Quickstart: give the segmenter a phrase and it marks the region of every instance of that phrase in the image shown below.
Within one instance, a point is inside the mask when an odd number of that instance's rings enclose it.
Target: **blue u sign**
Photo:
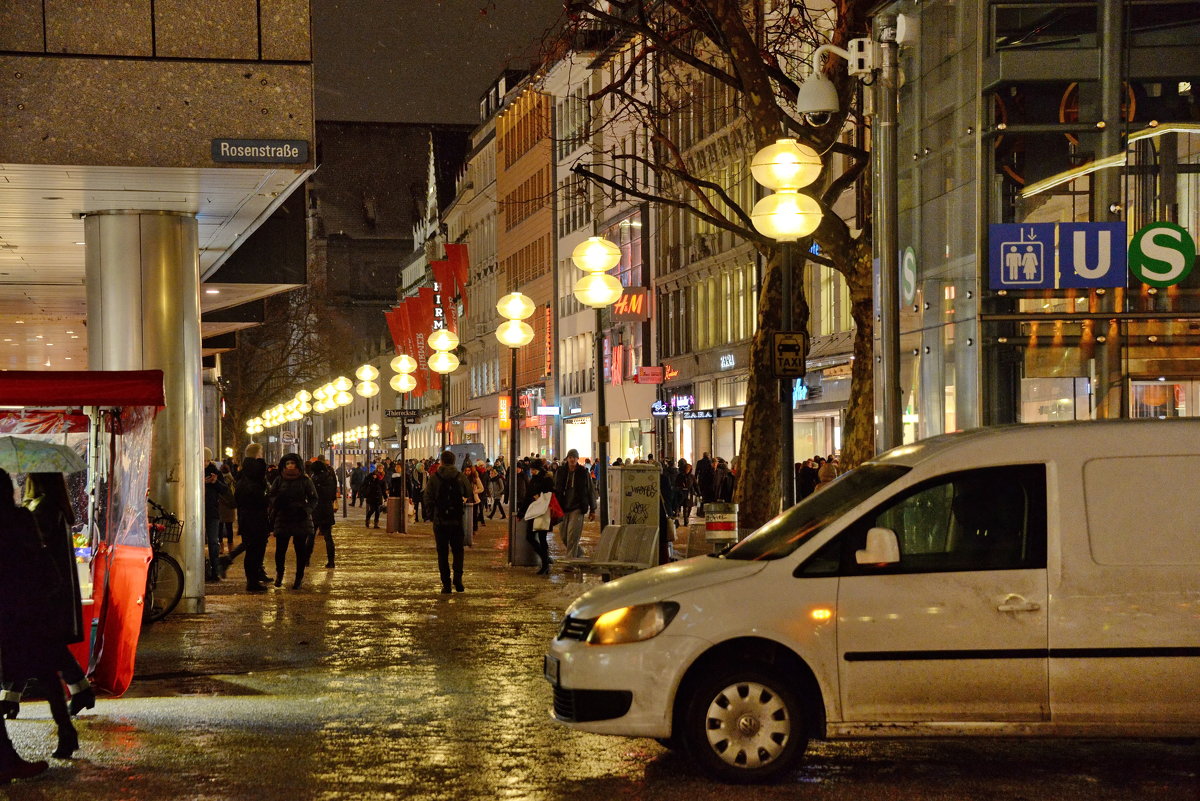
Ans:
[[[1122,222],[1109,223],[1064,223],[1059,225],[1059,288],[1102,288],[1123,287],[1127,286],[1127,259],[1126,224]]]

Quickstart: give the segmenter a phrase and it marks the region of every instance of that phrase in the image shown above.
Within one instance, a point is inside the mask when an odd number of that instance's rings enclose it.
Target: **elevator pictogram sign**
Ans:
[[[998,290],[1015,290],[1077,288],[1089,289],[1127,286],[1125,223],[1057,223],[995,224],[989,226],[989,287]]]

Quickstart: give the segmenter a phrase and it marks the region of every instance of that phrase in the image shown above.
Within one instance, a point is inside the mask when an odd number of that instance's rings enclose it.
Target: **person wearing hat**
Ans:
[[[590,473],[579,464],[578,451],[573,448],[568,451],[565,463],[559,467],[555,475],[554,491],[564,514],[562,534],[568,558],[579,558],[582,554],[580,544],[585,512],[590,520],[594,520],[596,508]]]
[[[275,587],[282,587],[287,550],[290,541],[293,545],[296,558],[296,573],[292,588],[300,589],[308,557],[306,549],[314,530],[313,515],[318,503],[318,493],[312,481],[305,475],[301,458],[296,453],[288,453],[279,461],[279,473],[270,486],[268,497],[271,521],[276,540],[275,560],[276,564]]]

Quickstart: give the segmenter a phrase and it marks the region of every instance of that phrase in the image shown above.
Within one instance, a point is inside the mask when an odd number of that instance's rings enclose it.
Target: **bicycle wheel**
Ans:
[[[176,607],[182,597],[184,586],[184,578],[182,569],[176,560],[166,553],[156,553],[148,568],[146,592],[144,602],[144,622],[154,622],[162,619]]]

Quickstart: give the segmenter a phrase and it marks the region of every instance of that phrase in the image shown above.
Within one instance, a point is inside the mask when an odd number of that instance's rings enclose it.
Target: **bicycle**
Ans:
[[[161,549],[166,542],[177,542],[181,539],[184,523],[151,499],[147,498],[148,503],[158,512],[149,522],[149,534],[153,556],[148,567],[143,607],[143,623],[151,623],[161,620],[175,609],[182,597],[184,586],[184,573],[178,561]]]

